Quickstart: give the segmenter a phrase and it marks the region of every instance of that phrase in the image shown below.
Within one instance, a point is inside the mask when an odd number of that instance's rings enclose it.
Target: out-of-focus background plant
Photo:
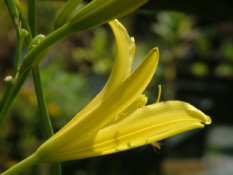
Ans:
[[[197,12],[194,7],[189,9],[174,2],[166,5],[162,2],[157,7],[154,2],[150,2],[145,6],[141,8],[134,13],[120,19],[128,30],[130,35],[135,37],[137,47],[136,51],[135,66],[153,46],[158,46],[160,50],[160,63],[156,74],[146,91],[149,98],[156,100],[158,84],[162,84],[162,100],[178,99],[191,103],[212,117],[213,125],[209,126],[204,130],[195,130],[184,133],[161,142],[161,150],[155,151],[150,145],[116,154],[106,156],[66,162],[62,163],[63,174],[75,175],[122,174],[129,175],[133,174],[154,175],[182,175],[197,174],[226,175],[233,174],[233,137],[233,102],[233,14],[229,15],[223,0],[223,6],[226,10],[221,8],[222,13],[208,9],[209,13]],[[114,58],[114,41],[109,26],[105,25],[91,30],[69,36],[52,47],[47,57],[41,64],[41,71],[44,89],[49,112],[55,130],[59,129],[73,116],[87,104],[102,87],[107,80]],[[9,167],[33,152],[44,140],[37,107],[37,102],[32,81],[27,81],[15,101],[7,117],[1,126],[0,139],[0,171]],[[15,46],[16,38],[14,29],[4,2],[0,0],[0,88],[3,93],[4,83],[2,79],[13,71],[13,61],[15,53]],[[64,1],[37,1],[38,33],[49,34],[53,29],[53,21],[60,8],[64,5]],[[26,171],[25,174],[29,174],[34,171],[42,175],[50,174],[48,170],[48,165],[41,165],[41,168]],[[196,8],[201,8],[201,4],[196,3]]]

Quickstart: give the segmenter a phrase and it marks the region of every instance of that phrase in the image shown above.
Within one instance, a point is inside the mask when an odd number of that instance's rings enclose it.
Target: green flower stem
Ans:
[[[32,154],[32,155],[28,157],[14,166],[9,169],[1,174],[2,175],[16,175],[22,172],[26,169],[38,163],[39,162],[39,158],[36,154]]]
[[[26,71],[22,74],[19,77],[18,75],[17,81],[15,81],[13,82],[11,87],[8,88],[9,90],[6,89],[4,93],[3,97],[0,104],[1,104],[0,113],[0,125],[1,123],[5,117],[9,109],[9,108],[13,101],[15,97],[21,88],[28,75],[30,71],[31,70],[28,70]],[[8,95],[5,95],[6,94]]]
[[[14,0],[5,0],[5,2],[7,6],[13,23],[16,31],[17,36],[16,53],[15,63],[14,70],[14,80],[16,77],[17,73],[19,69],[20,62],[22,50],[23,42],[25,37],[26,37],[28,33],[25,29],[21,30],[21,22],[19,18],[19,12],[15,3]]]
[[[39,64],[32,69],[34,83],[36,91],[37,98],[39,107],[40,115],[41,115],[43,124],[45,128],[45,132],[46,138],[47,138],[51,137],[54,133],[53,131],[51,122],[49,116],[44,95],[42,86],[40,74],[40,71]],[[60,163],[53,163],[52,166],[52,173],[55,175],[61,175],[61,167]]]
[[[15,3],[14,0],[5,0],[5,2],[8,8],[10,15],[12,19],[12,21],[17,31],[17,27],[19,31],[19,13]]]
[[[0,125],[1,123],[1,122],[4,118],[12,103],[15,97],[16,96],[30,71],[31,66],[32,68],[33,63],[38,55],[38,54],[42,52],[56,42],[61,39],[73,33],[72,28],[67,24],[57,30],[53,32],[49,35],[39,44],[33,49],[25,56],[20,68],[17,78],[13,84],[13,86],[12,91],[8,97],[3,100],[2,98],[0,105],[1,104],[3,104],[0,109]]]
[[[32,39],[32,36],[30,28],[28,22],[26,18],[26,16],[21,8],[20,4],[18,0],[14,0],[14,1],[19,13],[20,21],[22,26],[20,27],[27,30],[29,34],[28,35],[26,38],[26,45],[30,45],[29,44]]]
[[[32,35],[33,39],[37,34],[37,30],[36,15],[36,1],[34,0],[28,0],[28,17],[29,25]]]
[[[7,98],[11,92],[12,88],[12,77],[10,76],[6,77],[5,76],[4,82],[5,80],[5,87],[6,85],[5,89],[4,96],[3,94],[2,100],[0,104],[0,109],[2,109],[3,104],[4,100],[5,102]],[[0,124],[2,119],[3,118],[0,118]]]
[[[73,31],[72,27],[69,23],[67,24],[66,24],[50,34],[34,48],[30,50],[24,58],[20,68],[20,73],[22,73],[25,71],[26,71],[32,67],[33,67],[33,64],[37,62],[38,56],[39,55],[48,48],[59,40],[73,33]]]
[[[52,174],[55,175],[61,175],[62,174],[61,165],[60,163],[53,163],[52,166]]]
[[[45,131],[46,139],[50,138],[54,134],[50,118],[48,112],[46,102],[44,95],[43,90],[40,73],[40,69],[39,65],[36,65],[36,66],[32,68],[33,78],[38,102],[40,114],[42,119],[43,125],[45,127]],[[28,0],[28,8],[29,24],[31,32],[33,38],[37,35],[37,31],[36,14],[36,1],[34,0]],[[55,163],[53,164],[52,165],[52,171],[53,175],[61,175],[61,167],[60,163]]]
[[[54,133],[52,127],[48,112],[46,105],[46,103],[43,91],[41,80],[40,73],[40,69],[38,65],[32,69],[33,77],[36,93],[38,103],[39,107],[40,114],[42,118],[43,126],[44,124],[46,137],[47,138],[51,137]]]
[[[13,79],[15,80],[18,72],[19,70],[20,63],[21,59],[22,50],[23,46],[23,43],[25,38],[28,34],[28,32],[26,30],[22,29],[18,31],[17,32],[17,37],[16,52],[16,56],[15,60],[14,73]]]
[[[40,71],[39,64],[32,69],[34,83],[37,97],[38,105],[39,105],[39,109],[42,120],[43,125],[45,128],[45,134],[47,139],[53,135],[54,135],[54,133],[52,127],[52,126],[48,112],[44,95],[42,86],[40,74]],[[61,167],[60,163],[53,163],[52,166],[52,171],[54,175],[61,175]]]
[[[17,38],[16,49],[16,53],[14,65],[14,79],[16,79],[17,71],[18,73],[20,63],[21,57],[22,52],[23,40],[20,33],[20,32],[21,31],[16,29],[17,33]]]

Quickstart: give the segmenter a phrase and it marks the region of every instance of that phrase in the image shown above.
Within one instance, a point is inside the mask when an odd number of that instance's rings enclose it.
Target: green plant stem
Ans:
[[[5,87],[6,85],[5,90],[5,92],[2,98],[2,100],[0,104],[0,109],[2,109],[3,104],[4,100],[5,102],[7,98],[11,92],[12,88],[12,77],[11,76],[7,77],[10,79],[8,81],[6,76],[4,80],[5,82]],[[1,117],[0,119],[0,124],[1,122]]]
[[[48,112],[46,104],[46,102],[43,91],[41,79],[40,73],[40,69],[39,65],[37,65],[33,68],[32,69],[33,77],[36,93],[39,109],[42,120],[43,125],[45,129],[45,133],[46,139],[50,138],[54,134],[52,126]],[[61,167],[60,163],[53,163],[52,165],[52,169],[53,175],[61,175]]]
[[[45,127],[45,131],[46,139],[50,138],[54,134],[50,118],[48,112],[45,97],[43,92],[42,81],[41,83],[40,69],[39,65],[36,65],[36,66],[32,68],[33,78],[38,102],[40,114],[42,119],[43,125]],[[28,4],[29,24],[33,39],[37,34],[36,11],[36,0],[28,0]],[[53,175],[61,175],[61,167],[60,163],[55,163],[53,164],[52,165],[52,171]]]
[[[12,21],[17,31],[17,27],[19,30],[19,13],[15,3],[14,0],[5,0],[5,4],[6,4],[9,11],[10,15],[12,19]]]
[[[14,81],[11,87],[8,87],[11,89],[9,90],[6,89],[4,93],[3,97],[1,101],[0,118],[0,125],[1,123],[5,117],[9,109],[9,108],[11,105],[17,94],[21,88],[28,75],[30,71],[31,70],[28,70],[26,71],[19,76],[15,82]],[[5,95],[6,94],[8,95]]]
[[[74,32],[73,31],[68,24],[65,25],[61,27],[57,30],[53,32],[49,35],[39,44],[33,49],[25,56],[23,61],[20,67],[19,73],[16,80],[13,85],[14,86],[11,91],[12,91],[8,97],[3,100],[5,101],[1,101],[1,104],[3,104],[0,109],[0,125],[3,120],[13,101],[15,97],[19,91],[26,78],[29,73],[30,69],[32,66],[32,65],[36,59],[37,55],[39,54],[56,42],[66,36],[67,36]]]
[[[39,159],[36,154],[32,154],[32,155],[28,157],[14,166],[9,169],[1,174],[2,175],[16,175],[20,173],[26,169],[36,164],[36,162],[37,164]]]
[[[17,38],[16,49],[16,53],[14,65],[14,76],[13,76],[15,80],[18,71],[19,69],[20,62],[21,58],[22,50],[23,41],[21,36],[19,28],[18,31],[16,28]]]
[[[28,34],[29,33],[25,30],[23,29],[17,30],[16,28],[17,32],[17,39],[16,52],[15,63],[14,70],[14,74],[13,79],[15,80],[18,73],[20,64],[22,51],[23,45],[24,40],[25,38]]]
[[[26,45],[30,45],[29,44],[32,39],[32,36],[30,28],[28,22],[24,13],[21,8],[20,4],[18,0],[14,0],[16,6],[18,10],[21,24],[21,28],[24,29],[26,29],[28,32],[29,33],[27,37],[26,38]]]
[[[29,25],[32,35],[33,39],[37,34],[37,30],[36,15],[36,1],[34,0],[28,0],[28,17]]]
[[[52,166],[52,174],[55,175],[61,175],[62,173],[61,167],[61,163],[53,163]]]
[[[54,133],[52,127],[52,126],[48,112],[44,95],[42,86],[40,73],[40,69],[39,64],[32,69],[34,83],[36,92],[39,109],[42,120],[43,125],[45,129],[45,131],[46,139],[47,139],[53,135],[54,135]],[[61,175],[61,167],[60,163],[53,163],[52,166],[52,173],[55,175]]]
[[[40,70],[39,66],[35,66],[32,70],[34,83],[35,87],[36,94],[39,108],[40,114],[42,118],[42,122],[45,128],[45,130],[46,138],[47,138],[51,137],[54,133],[52,127],[48,112],[44,95],[42,86],[40,74]]]
[[[53,44],[59,40],[73,33],[73,31],[70,25],[71,24],[65,24],[65,25],[61,27],[55,31],[50,34],[34,48],[30,50],[24,58],[24,59],[21,65],[20,71],[21,73],[29,69],[33,66],[33,63],[37,62],[38,56],[39,55],[44,51],[50,47]]]

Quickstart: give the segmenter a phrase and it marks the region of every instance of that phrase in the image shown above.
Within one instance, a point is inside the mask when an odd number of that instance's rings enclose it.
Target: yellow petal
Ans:
[[[116,56],[112,71],[106,84],[99,94],[91,101],[82,112],[82,113],[87,110],[92,109],[96,104],[101,102],[102,101],[112,93],[116,88],[121,85],[121,84],[130,74],[131,69],[134,56],[135,52],[135,43],[133,39],[129,37],[127,31],[123,25],[117,20],[114,20],[109,23],[112,29],[115,36],[116,44]]]
[[[204,127],[204,124],[211,124],[211,119],[199,110],[187,103],[178,101],[167,101],[147,106],[139,109],[134,113],[130,116],[117,123],[118,124],[111,125],[99,131],[94,140],[88,138],[81,144],[75,149],[69,151],[64,154],[59,154],[59,156],[63,156],[67,160],[79,158],[91,157],[96,156],[108,154],[136,147],[143,145],[152,143],[182,132],[193,129],[198,128]]]
[[[81,116],[80,119],[75,120],[71,122],[74,126],[80,122],[84,122],[83,126],[86,130],[91,124],[89,123],[93,123],[93,127],[97,130],[105,124],[110,119],[112,119],[108,117],[112,114],[118,113],[122,111],[135,101],[138,96],[142,93],[149,83],[152,78],[157,67],[159,54],[158,53],[158,48],[155,48],[150,51],[146,57],[141,63],[125,81],[106,98],[99,103],[94,106],[93,105],[94,110],[88,110],[85,116]],[[79,128],[80,132],[81,128]]]
[[[116,115],[117,116],[112,117],[112,120],[111,120],[107,123],[106,124],[104,127],[117,123],[124,119],[124,118],[129,116],[138,109],[146,105],[147,101],[148,100],[146,96],[142,94],[140,94],[135,101],[130,104],[130,106],[129,106],[121,112]]]
[[[94,109],[95,106],[105,100],[106,96],[107,97],[122,84],[122,83],[130,74],[131,69],[134,56],[135,52],[135,43],[133,39],[129,37],[127,31],[123,25],[117,20],[114,20],[109,23],[113,31],[115,37],[116,43],[116,56],[114,64],[111,73],[107,82],[103,89],[100,92],[82,111],[75,116],[75,118],[77,118],[82,115],[84,115],[87,111],[89,112]],[[69,127],[69,123],[65,126],[65,127]]]
[[[135,44],[134,39],[129,37],[127,31],[121,23],[117,20],[112,20],[114,21],[109,22],[115,36],[116,44],[116,56],[113,68],[107,83],[104,90],[106,91],[104,96],[108,96],[105,94],[112,94],[110,93],[118,87],[130,74],[133,60],[135,52]]]
[[[102,154],[106,154],[131,148],[155,142],[185,131],[197,128],[201,128],[204,127],[204,124],[211,124],[211,119],[202,112],[191,105],[187,103],[178,101],[167,101],[147,106],[137,110],[137,111],[130,116],[115,125],[113,125],[101,130],[96,137],[95,142],[94,150],[98,152],[98,155],[102,150]]]
[[[111,120],[109,117],[113,116],[127,108],[144,90],[150,81],[154,73],[157,66],[158,60],[158,49],[154,47],[143,61],[123,83],[107,98],[105,100],[93,107],[94,109],[89,112],[89,109],[86,114],[81,116],[77,118],[72,119],[69,123],[68,127],[64,127],[57,133],[43,144],[37,151],[42,157],[44,157],[43,161],[52,161],[53,159],[60,160],[66,160],[70,159],[69,151],[74,150],[83,144],[82,140],[87,138],[93,140],[99,129],[103,127],[107,122]],[[79,157],[76,157],[77,160]]]

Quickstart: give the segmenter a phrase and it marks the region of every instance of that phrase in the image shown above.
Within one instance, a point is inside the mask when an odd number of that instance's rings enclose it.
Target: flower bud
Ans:
[[[130,13],[138,8],[147,2],[149,0],[93,0],[93,1],[77,12],[72,18],[70,22],[70,24],[73,28],[74,32],[82,31],[105,23],[117,18],[119,18],[125,15]]]

